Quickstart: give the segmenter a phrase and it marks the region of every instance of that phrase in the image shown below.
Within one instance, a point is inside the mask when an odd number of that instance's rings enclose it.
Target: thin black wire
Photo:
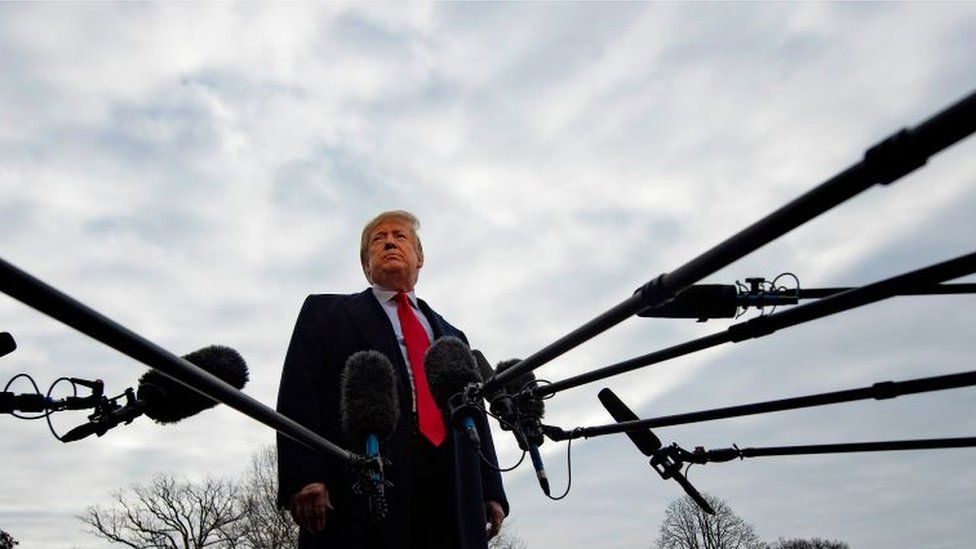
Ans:
[[[60,377],[53,382],[49,388],[46,396],[49,400],[51,394],[58,383],[62,381],[68,381],[71,385],[73,389],[73,396],[77,397],[78,392],[76,383],[65,377]],[[45,415],[46,422],[50,432],[59,441],[63,441],[61,436],[56,431],[51,420],[52,411],[48,411]]]
[[[4,392],[7,392],[12,384],[18,379],[22,377],[27,379],[33,387],[34,393],[40,395],[39,387],[32,377],[29,374],[21,373],[16,375],[8,381],[4,388]],[[26,420],[32,420],[44,418],[44,414],[36,416],[27,416],[21,415],[12,410],[11,415],[16,418]]]
[[[770,283],[773,292],[780,291],[795,290],[798,297],[800,288],[800,282],[798,277],[793,272],[785,272],[776,276]],[[776,281],[785,276],[792,277],[796,284],[795,288],[789,288],[785,286],[776,286]],[[773,314],[778,306],[775,305],[770,309],[769,314]]]
[[[508,468],[502,468],[498,465],[490,462],[481,451],[478,452],[480,457],[484,463],[493,469],[499,472],[509,472],[519,467],[525,459],[527,452],[526,450],[522,450],[522,455],[515,465]],[[520,432],[515,429],[517,428],[500,417],[493,414],[490,411],[479,406],[480,409],[487,415],[497,420],[501,424],[505,424],[511,429],[513,433]]]
[[[569,493],[571,489],[572,483],[571,451],[572,441],[571,437],[567,442],[567,476],[568,480],[566,490],[559,496],[553,496],[546,494],[548,498],[554,501],[558,501],[564,499]]]
[[[29,381],[35,394],[42,396],[36,381],[29,374],[21,373],[16,375],[8,381],[4,388],[4,392],[8,391],[13,383],[18,379],[22,377]],[[35,416],[23,415],[14,411],[11,412],[11,416],[24,420],[35,420],[49,418],[53,411],[47,410],[40,414]],[[47,394],[43,395],[50,401],[50,395],[55,385],[61,381],[67,381],[72,384],[73,391],[73,395],[77,397],[77,386],[68,378],[63,377],[57,379],[49,388]]]
[[[544,379],[537,379],[528,382],[521,388],[519,392],[523,392],[531,385],[551,385],[552,383],[551,381]],[[547,395],[540,398],[540,400],[547,400],[553,397],[555,394],[554,392],[553,394]]]

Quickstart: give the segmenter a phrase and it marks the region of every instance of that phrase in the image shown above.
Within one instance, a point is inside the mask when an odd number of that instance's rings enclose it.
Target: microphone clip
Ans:
[[[88,417],[89,421],[71,430],[59,438],[64,443],[75,442],[93,434],[99,437],[103,436],[106,432],[120,424],[129,424],[137,417],[143,414],[145,405],[137,399],[135,392],[132,388],[127,388],[123,394],[113,398],[100,397],[95,406],[95,411]],[[127,403],[123,406],[116,402],[124,396]]]
[[[352,463],[356,480],[351,487],[354,494],[365,497],[370,517],[373,523],[378,523],[384,520],[390,510],[385,495],[386,490],[394,485],[385,479],[383,471],[385,466],[389,466],[391,462],[377,454],[372,456],[362,455]]]
[[[99,407],[107,406],[108,400],[104,396],[104,383],[100,378],[92,381],[78,378],[68,378],[68,381],[77,386],[78,385],[85,387],[91,390],[91,394],[85,397],[70,396],[54,402],[51,409],[55,411],[68,410],[81,410],[91,408],[95,408],[97,414]]]
[[[475,449],[480,451],[481,442],[474,419],[485,412],[481,404],[480,389],[480,384],[470,382],[462,391],[451,396],[448,400],[448,415],[451,425],[456,429],[466,434],[469,440]]]
[[[684,462],[682,456],[689,453],[681,448],[674,442],[671,446],[662,447],[654,453],[650,460],[651,467],[665,480],[673,479],[682,487],[686,494],[694,500],[705,513],[714,514],[714,510],[701,494],[687,479],[682,472]]]
[[[475,383],[469,383],[462,391],[451,396],[448,400],[448,416],[452,425],[456,427],[461,427],[462,420],[466,417],[471,417],[477,414],[483,413],[483,408],[480,404],[480,385]]]

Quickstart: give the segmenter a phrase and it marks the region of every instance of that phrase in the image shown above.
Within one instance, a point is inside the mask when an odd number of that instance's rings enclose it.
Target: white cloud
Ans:
[[[420,214],[427,258],[420,291],[493,359],[525,356],[626,298],[640,283],[687,260],[859,159],[865,149],[901,126],[912,125],[970,91],[976,11],[969,4],[691,4],[337,4],[289,5],[243,4],[0,5],[0,237],[1,256],[177,353],[216,342],[238,347],[252,366],[248,393],[271,404],[293,320],[305,293],[355,291],[363,286],[356,250],[360,225],[381,209],[405,207]],[[968,319],[960,298],[906,298],[607,380],[641,415],[658,415],[964,369]],[[893,542],[960,546],[968,540],[965,450],[907,456],[773,459],[692,470],[696,484],[725,498],[767,536],[841,537],[858,547],[885,547]],[[93,538],[80,541],[70,518],[117,486],[143,481],[158,469],[175,469],[194,477],[235,470],[250,450],[270,440],[270,433],[228,409],[171,427],[136,422],[96,440],[61,446],[38,425],[7,420],[0,455],[19,474],[0,489],[0,522],[27,546],[95,546]],[[928,167],[890,187],[876,188],[708,278],[717,283],[793,270],[807,287],[864,283],[971,251],[974,158],[969,141],[931,160]],[[651,544],[665,506],[678,489],[659,481],[625,439],[610,437],[576,443],[574,493],[561,504],[544,501],[525,470],[507,476],[517,532],[535,546],[637,546]],[[972,398],[946,396],[668,429],[665,435],[686,445],[785,444],[968,433]],[[132,361],[4,297],[0,314],[21,348],[0,363],[0,380],[26,370],[46,384],[62,373],[103,378],[114,391],[133,384],[142,369]],[[722,329],[729,324],[632,319],[538,371],[553,381]],[[595,399],[595,384],[550,399],[548,420],[567,427],[609,421]],[[553,484],[561,487],[563,449],[546,445]],[[37,486],[68,485],[72,495],[51,504]],[[497,434],[504,459],[517,457],[507,434]]]

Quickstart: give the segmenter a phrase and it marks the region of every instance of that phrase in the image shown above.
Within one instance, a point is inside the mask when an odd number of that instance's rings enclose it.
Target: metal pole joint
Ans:
[[[665,287],[664,282],[667,273],[663,273],[649,281],[638,289],[635,293],[639,294],[640,300],[644,306],[644,310],[656,308],[661,306],[671,301],[676,297],[675,293]]]

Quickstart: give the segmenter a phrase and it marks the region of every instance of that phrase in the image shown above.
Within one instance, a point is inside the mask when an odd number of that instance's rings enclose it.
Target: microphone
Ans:
[[[503,430],[512,430],[512,426],[517,422],[517,411],[514,397],[506,391],[507,386],[502,386],[489,393],[484,394],[484,398],[488,401],[492,413],[503,420],[500,424]],[[483,383],[486,383],[495,376],[495,372],[487,359],[480,350],[474,349],[472,352]],[[519,441],[520,446],[523,446],[523,442]]]
[[[465,433],[475,448],[480,450],[481,444],[480,437],[474,422],[473,416],[481,411],[468,399],[468,387],[478,386],[483,382],[473,354],[461,339],[451,336],[438,338],[428,349],[424,357],[424,368],[435,401],[441,410],[447,410],[453,427]]]
[[[13,352],[17,347],[15,340],[9,332],[0,332],[0,357],[2,357]]]
[[[536,379],[534,373],[530,371],[514,378],[504,386],[486,395],[492,413],[504,420],[501,425],[504,430],[512,430],[516,435],[516,440],[520,448],[529,452],[540,487],[546,495],[550,495],[550,486],[538,447],[544,442],[541,420],[544,415],[544,404],[541,398],[535,397],[523,390],[535,384]],[[475,349],[473,353],[482,378],[487,381],[496,374],[483,354]],[[499,363],[496,373],[500,373],[521,361],[514,359]]]
[[[737,289],[735,285],[704,284],[690,286],[678,294],[670,301],[658,307],[646,309],[637,314],[642,317],[693,318],[703,322],[708,319],[727,318],[735,318],[739,306]]]
[[[528,451],[541,488],[546,495],[550,495],[550,486],[541,456],[538,447],[544,442],[544,438],[541,425],[541,420],[544,415],[544,404],[541,398],[535,397],[524,390],[535,385],[536,379],[534,373],[530,371],[516,377],[504,387],[504,391],[510,395],[514,395],[516,412],[514,418],[521,436],[516,436],[517,441],[522,449]],[[496,370],[499,374],[521,361],[513,359],[499,363]]]
[[[374,522],[378,522],[386,516],[388,510],[386,506],[383,473],[383,462],[379,455],[379,442],[387,440],[393,433],[399,418],[399,408],[397,388],[393,366],[386,356],[376,351],[369,350],[355,353],[347,359],[340,383],[340,415],[341,425],[346,434],[356,441],[365,441],[367,461],[363,462],[362,481],[357,483],[360,490],[365,486],[370,514]]]
[[[629,421],[635,421],[639,419],[637,415],[628,407],[608,388],[604,388],[598,394],[598,398],[606,409],[617,423]],[[633,431],[627,431],[626,434],[643,454],[648,457],[652,457],[662,446],[660,439],[649,429],[638,429]]]
[[[687,479],[681,471],[682,465],[680,451],[676,445],[663,448],[660,439],[649,429],[637,429],[625,432],[628,436],[645,456],[651,457],[650,463],[652,467],[665,480],[674,479],[691,498],[708,514],[715,514],[713,509],[700,493]],[[604,388],[598,394],[600,401],[617,423],[639,419],[635,413],[628,407],[608,388]]]
[[[73,442],[94,434],[100,437],[121,423],[128,423],[143,414],[161,424],[174,423],[217,405],[213,399],[206,397],[154,370],[149,370],[141,376],[137,392],[133,393],[131,388],[126,390],[126,404],[121,406],[111,403],[97,407],[87,423],[72,429],[61,438],[62,442]],[[240,390],[248,380],[248,372],[246,364],[238,352],[228,347],[212,345],[185,355],[184,359]]]
[[[695,318],[701,322],[708,319],[735,318],[739,308],[791,305],[798,303],[800,295],[797,289],[782,289],[774,288],[761,277],[745,278],[750,288],[741,290],[735,285],[707,284],[690,286],[676,295],[672,300],[660,306],[643,310],[637,314],[641,317],[686,318]]]
[[[145,415],[159,424],[175,423],[217,405],[216,401],[193,390],[155,370],[149,370],[139,379],[138,398],[146,401]],[[239,353],[230,347],[215,345],[211,345],[185,355],[184,359],[238,389],[242,389],[249,379],[247,364]]]

